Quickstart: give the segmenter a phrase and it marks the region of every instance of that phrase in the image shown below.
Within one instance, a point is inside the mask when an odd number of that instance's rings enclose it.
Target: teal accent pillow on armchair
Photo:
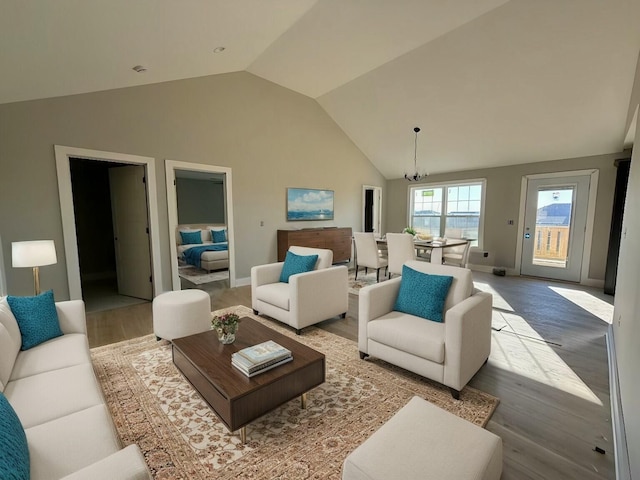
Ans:
[[[32,297],[22,297],[8,296],[7,301],[13,314],[17,321],[22,339],[21,350],[27,350],[44,342],[63,335],[59,325],[59,322],[52,289],[39,295]]]
[[[443,312],[445,301],[453,280],[452,276],[433,275],[417,271],[403,264],[400,290],[393,310],[418,316],[430,320],[438,322],[443,322]]]
[[[289,251],[287,251],[282,271],[280,277],[280,282],[288,283],[290,275],[307,272],[314,270],[318,257],[318,255],[311,255],[305,256],[297,255]]]
[[[23,480],[28,480],[30,477],[30,460],[28,446],[26,436],[22,425],[16,413],[2,392],[0,392],[0,479]]]

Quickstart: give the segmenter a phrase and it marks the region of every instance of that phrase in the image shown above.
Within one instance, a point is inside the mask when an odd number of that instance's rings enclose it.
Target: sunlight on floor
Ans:
[[[523,376],[578,397],[601,406],[601,401],[593,392],[580,378],[526,321],[522,316],[510,313],[494,311],[494,322],[497,312],[506,326],[499,332],[493,332],[492,339],[492,350],[490,360],[493,365]]]
[[[594,315],[607,323],[612,324],[614,306],[598,298],[587,292],[580,290],[549,286],[550,289],[563,297]]]
[[[515,310],[509,304],[492,286],[487,283],[485,283],[474,281],[474,286],[479,290],[493,294],[493,307],[504,311],[508,311],[512,312]]]

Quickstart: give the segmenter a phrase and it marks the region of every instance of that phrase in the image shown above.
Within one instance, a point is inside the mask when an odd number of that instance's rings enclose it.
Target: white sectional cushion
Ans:
[[[437,363],[443,363],[445,352],[445,324],[437,322],[427,321],[423,318],[408,314],[393,311],[367,324],[368,338],[377,342]]]
[[[28,428],[90,407],[104,402],[100,388],[96,381],[92,364],[82,364],[11,381],[6,385],[4,393],[13,406],[24,427]]]
[[[125,448],[91,465],[69,475],[64,477],[62,480],[111,480],[115,479],[140,480],[148,480],[150,475],[144,457],[136,444],[131,444]]]
[[[452,479],[499,480],[502,472],[502,439],[496,435],[434,405],[419,397],[413,397],[408,403],[350,454],[346,458],[343,465],[342,480],[368,480],[409,479],[432,480]]]
[[[71,366],[91,363],[91,359],[89,350],[87,346],[87,337],[82,334],[67,334],[48,341],[30,349],[19,353],[14,366],[10,379],[14,380],[38,374]]]
[[[262,301],[288,311],[290,307],[289,306],[290,287],[288,283],[279,282],[270,284],[262,285],[256,288],[256,296],[258,300]]]
[[[0,299],[0,382],[4,387],[8,382],[22,343],[20,332],[17,322],[6,300],[6,296]]]
[[[29,447],[31,462],[31,480],[58,479],[90,465],[116,452],[120,449],[119,441],[107,408],[103,403],[48,422],[26,429],[27,440]]]

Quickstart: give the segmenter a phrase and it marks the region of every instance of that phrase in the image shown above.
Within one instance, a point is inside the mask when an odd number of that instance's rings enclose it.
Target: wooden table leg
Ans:
[[[307,407],[307,393],[303,393],[301,396],[301,407],[302,409],[306,409]]]

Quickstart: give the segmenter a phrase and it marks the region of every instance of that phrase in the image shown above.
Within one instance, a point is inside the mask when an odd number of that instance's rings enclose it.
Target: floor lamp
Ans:
[[[54,240],[39,240],[37,241],[30,241],[12,242],[12,265],[14,268],[33,267],[34,285],[35,295],[40,294],[39,273],[39,267],[57,263]]]

